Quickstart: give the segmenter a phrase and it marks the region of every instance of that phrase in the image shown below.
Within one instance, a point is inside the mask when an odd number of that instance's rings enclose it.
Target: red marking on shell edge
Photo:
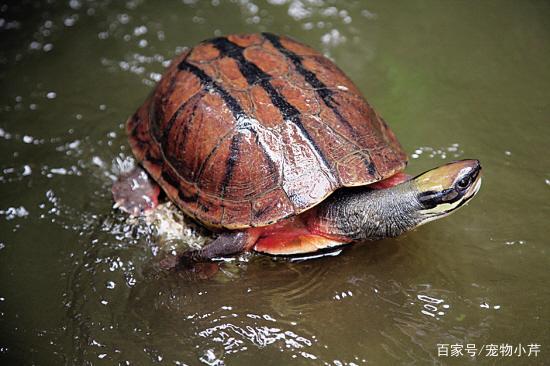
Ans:
[[[313,233],[307,228],[300,217],[294,217],[264,228],[254,228],[256,236],[258,230],[261,230],[259,237],[253,248],[255,251],[275,255],[289,255],[309,253],[323,249],[338,246],[349,242],[349,239],[339,238],[331,238]]]
[[[371,184],[369,187],[373,189],[383,189],[392,187],[407,181],[411,179],[413,177],[403,172],[400,172],[388,178],[378,182]]]
[[[346,241],[340,241],[309,233],[302,233],[300,229],[295,232],[288,232],[270,236],[259,239],[254,248],[255,251],[276,255],[289,255],[311,253],[323,249],[338,246],[347,243]]]

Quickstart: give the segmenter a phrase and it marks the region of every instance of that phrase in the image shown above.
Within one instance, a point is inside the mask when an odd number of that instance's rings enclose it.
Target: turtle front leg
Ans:
[[[202,248],[201,249],[188,251],[182,254],[179,258],[180,264],[185,267],[198,262],[206,262],[216,258],[224,257],[234,255],[250,249],[256,242],[260,235],[260,231],[253,229],[242,231],[229,231],[221,233],[216,239]]]
[[[138,166],[128,172],[121,174],[116,182],[112,185],[112,192],[115,203],[114,207],[119,208],[133,216],[138,216],[146,214],[155,208],[158,204],[158,197],[160,193],[160,188],[149,176],[142,168]]]

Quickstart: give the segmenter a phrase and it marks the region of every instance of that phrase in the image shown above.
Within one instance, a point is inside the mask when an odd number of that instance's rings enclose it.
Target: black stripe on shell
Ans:
[[[266,91],[272,102],[279,110],[284,119],[290,122],[296,126],[304,139],[318,158],[319,162],[332,172],[332,176],[338,179],[326,157],[323,152],[313,139],[301,121],[300,116],[300,112],[281,95],[273,86],[270,82],[271,76],[263,71],[255,64],[247,60],[243,54],[244,48],[230,41],[224,37],[220,37],[209,40],[221,53],[224,56],[232,58],[237,62],[239,69],[249,85],[253,85],[258,84]]]
[[[170,133],[175,122],[179,116],[183,111],[190,103],[194,103],[192,108],[191,115],[188,120],[185,124],[183,128],[182,134],[184,135],[182,140],[182,144],[186,143],[189,130],[192,126],[192,124],[198,105],[198,101],[204,96],[205,92],[201,91],[193,96],[185,102],[181,104],[171,117],[163,131],[160,142],[165,146],[168,144],[168,140],[170,137]],[[183,145],[178,148],[183,149],[184,147]]]
[[[222,198],[224,197],[228,186],[230,182],[234,172],[234,168],[239,158],[240,154],[239,154],[241,138],[242,137],[241,133],[236,133],[232,138],[229,150],[229,154],[226,163],[224,177],[221,186],[221,190],[220,194]]]
[[[348,129],[355,139],[358,139],[357,132],[347,119],[342,115],[338,108],[339,104],[333,97],[333,91],[327,88],[327,87],[314,73],[303,66],[302,61],[302,57],[296,54],[290,50],[284,47],[280,41],[280,37],[271,33],[265,32],[261,34],[280,52],[288,59],[292,62],[297,72],[302,75],[307,83],[312,86],[317,94],[326,106],[331,109],[334,114],[343,125]],[[369,161],[365,161],[369,174],[375,176],[376,174],[376,168],[369,154]]]
[[[211,88],[219,95],[220,95],[232,113],[237,122],[238,123],[245,115],[244,111],[236,99],[228,92],[221,86],[217,83],[201,69],[194,65],[186,61],[188,60],[183,60],[178,66],[178,70],[186,71],[190,72],[197,77],[205,88]]]
[[[177,190],[179,191],[180,189],[180,185],[177,179],[175,178],[164,169],[162,172],[161,176],[164,181],[168,184],[173,187]]]
[[[235,140],[242,130],[247,130],[253,133],[256,137],[256,141],[259,141],[258,136],[258,132],[252,123],[250,117],[246,115],[242,107],[236,99],[220,85],[216,82],[201,69],[196,66],[191,64],[184,59],[178,66],[179,70],[190,72],[198,78],[205,89],[212,88],[217,94],[221,96],[225,103],[231,111],[235,119],[237,133],[233,138],[230,153],[226,162],[225,172],[221,187],[221,196],[223,197],[231,180],[234,167],[238,160],[238,154],[240,139]],[[262,143],[258,143],[267,162],[269,173],[273,176],[277,174],[277,170],[273,159],[270,155],[267,148]],[[205,164],[203,164],[200,169],[197,175],[197,180],[201,175]],[[211,156],[210,154],[205,161],[205,163]]]

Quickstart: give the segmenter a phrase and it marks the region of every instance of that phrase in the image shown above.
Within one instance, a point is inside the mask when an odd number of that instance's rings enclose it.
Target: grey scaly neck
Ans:
[[[316,214],[319,225],[323,228],[329,228],[327,234],[345,236],[353,240],[374,240],[397,236],[418,226],[422,221],[419,211],[422,207],[417,198],[418,191],[413,180],[406,182],[390,188],[375,190],[365,187],[349,188],[338,191],[318,206]]]

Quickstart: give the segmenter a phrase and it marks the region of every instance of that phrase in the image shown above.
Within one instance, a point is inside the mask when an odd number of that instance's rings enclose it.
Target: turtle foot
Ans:
[[[158,204],[158,197],[160,193],[160,188],[147,174],[142,168],[137,167],[130,171],[120,176],[118,180],[113,185],[112,190],[113,198],[115,202],[114,207],[126,212],[133,216],[139,216],[147,214],[155,208]]]

